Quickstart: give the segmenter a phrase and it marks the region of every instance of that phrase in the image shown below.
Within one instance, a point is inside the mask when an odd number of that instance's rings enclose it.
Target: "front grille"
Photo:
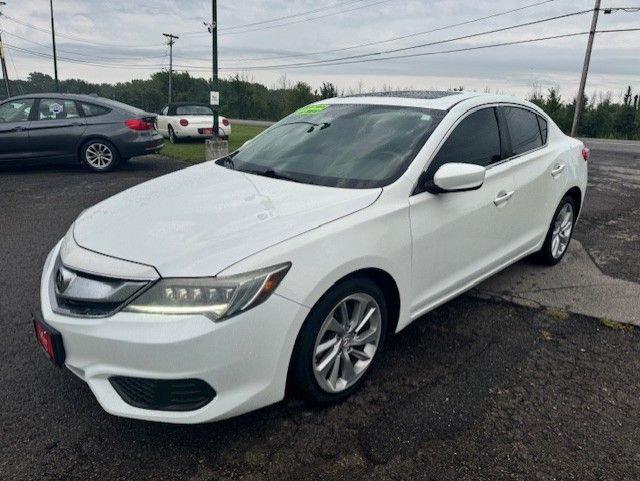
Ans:
[[[51,284],[52,309],[57,313],[82,317],[102,317],[111,315],[145,287],[149,285],[149,281],[135,281],[98,276],[66,268],[58,258],[52,273]]]
[[[210,385],[203,381],[198,379],[161,380],[117,376],[109,378],[110,383],[123,400],[129,405],[144,409],[167,411],[193,411],[206,405],[214,399],[216,392]]]

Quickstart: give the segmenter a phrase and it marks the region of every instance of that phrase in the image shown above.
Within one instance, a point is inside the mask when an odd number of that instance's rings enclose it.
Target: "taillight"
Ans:
[[[586,148],[588,147],[583,147],[582,152],[582,156],[584,161],[588,161],[589,157],[590,157],[590,149]]]
[[[127,127],[132,130],[137,131],[147,131],[153,129],[154,125],[153,123],[148,121],[144,119],[129,119],[124,122]]]
[[[181,119],[179,122],[181,126],[185,127],[189,125],[189,123],[187,119]]]
[[[229,126],[230,123],[228,119],[224,118],[223,117],[222,122],[223,126]]]

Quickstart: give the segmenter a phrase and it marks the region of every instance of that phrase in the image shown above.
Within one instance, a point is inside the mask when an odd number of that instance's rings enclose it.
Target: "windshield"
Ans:
[[[231,156],[218,160],[219,164],[242,171],[300,182],[336,187],[357,188],[372,188],[387,185],[401,176],[446,113],[438,110],[410,107],[344,104],[316,104],[300,109],[268,129]]]
[[[213,111],[211,107],[207,106],[193,105],[187,106],[180,106],[176,108],[176,115],[193,115],[195,116],[202,115],[213,116]]]

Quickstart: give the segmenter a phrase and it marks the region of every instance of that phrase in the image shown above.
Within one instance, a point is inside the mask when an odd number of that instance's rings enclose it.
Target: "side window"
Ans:
[[[518,155],[537,148],[541,147],[543,143],[541,134],[541,130],[537,120],[538,116],[534,113],[526,109],[515,107],[503,107],[506,120],[511,139],[512,151],[512,155]]]
[[[0,123],[21,122],[28,121],[32,107],[34,103],[34,99],[21,99],[19,100],[10,101],[0,105]]]
[[[169,107],[167,105],[166,107],[162,109],[161,114],[161,115],[166,116],[168,112]]]
[[[538,121],[542,137],[542,144],[546,144],[548,136],[548,124],[546,120],[540,116],[538,116]]]
[[[106,114],[111,111],[109,108],[89,103],[81,103],[81,107],[84,113],[84,117],[93,117]]]
[[[440,166],[446,163],[470,163],[483,166],[487,166],[501,159],[501,148],[500,135],[495,108],[484,108],[473,113],[461,121],[445,142],[429,166],[428,174],[433,175]]]
[[[60,120],[76,118],[80,117],[77,107],[76,102],[72,100],[52,99],[41,99],[39,103],[37,120]]]

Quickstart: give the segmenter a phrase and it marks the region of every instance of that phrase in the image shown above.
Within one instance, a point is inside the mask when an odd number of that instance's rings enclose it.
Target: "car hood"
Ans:
[[[106,200],[87,210],[76,220],[73,232],[75,240],[81,247],[110,256],[153,266],[165,277],[196,276],[212,276],[233,264],[261,250],[371,205],[379,196],[382,189],[345,189],[303,184],[242,173],[221,167],[212,162],[206,162],[141,184]]]

